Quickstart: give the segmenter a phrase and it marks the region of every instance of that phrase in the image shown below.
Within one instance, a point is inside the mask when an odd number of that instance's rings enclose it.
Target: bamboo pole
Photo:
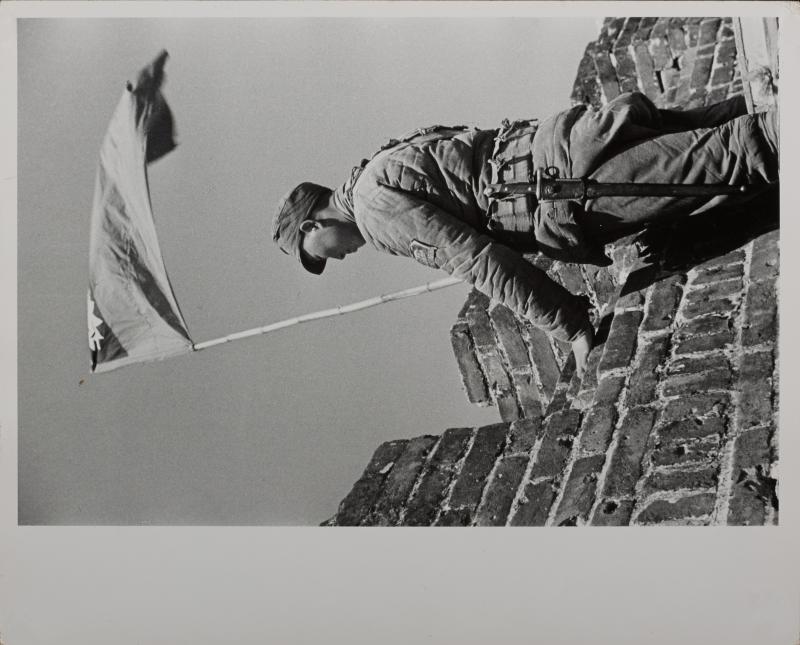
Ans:
[[[463,282],[457,278],[449,277],[419,286],[388,294],[378,296],[354,303],[306,314],[260,327],[239,332],[215,339],[193,344],[193,350],[198,351],[214,346],[237,340],[267,333],[306,322],[350,313],[389,302],[415,296],[458,284]]]

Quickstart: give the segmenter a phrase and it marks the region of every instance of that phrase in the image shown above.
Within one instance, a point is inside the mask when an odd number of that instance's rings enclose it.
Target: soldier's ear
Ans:
[[[316,228],[317,228],[317,223],[313,220],[307,219],[302,221],[299,227],[300,231],[304,234],[308,234]]]

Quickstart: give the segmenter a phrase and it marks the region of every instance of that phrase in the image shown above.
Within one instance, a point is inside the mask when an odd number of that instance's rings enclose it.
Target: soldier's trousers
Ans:
[[[587,201],[585,208],[588,214],[587,223],[598,232],[608,232],[634,225],[648,224],[662,219],[695,214],[721,205],[739,203],[773,187],[778,180],[778,113],[774,110],[752,115],[735,115],[744,111],[742,100],[736,99],[718,105],[685,112],[661,111],[664,130],[673,130],[636,143],[607,159],[590,174],[590,178],[599,182],[674,183],[700,184],[721,183],[734,185],[745,184],[760,186],[763,190],[756,189],[746,195],[683,197],[602,197]]]

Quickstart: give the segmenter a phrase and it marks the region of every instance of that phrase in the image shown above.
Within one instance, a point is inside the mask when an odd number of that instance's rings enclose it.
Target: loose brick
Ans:
[[[601,374],[610,370],[627,366],[633,357],[635,351],[639,325],[642,319],[642,313],[638,311],[626,311],[615,314],[598,370]]]
[[[682,397],[668,402],[662,414],[662,420],[666,423],[687,418],[703,417],[707,415],[714,415],[719,416],[723,414],[729,405],[729,394],[721,392]]]
[[[586,415],[584,419],[583,426],[580,438],[580,448],[583,453],[604,453],[610,443],[616,418],[616,412],[613,407],[606,405],[596,405]]]
[[[505,453],[509,455],[520,454],[529,454],[537,439],[542,435],[543,431],[542,423],[540,418],[533,417],[518,420],[511,424],[509,430],[509,442]]]
[[[476,433],[475,440],[465,460],[460,473],[453,488],[449,502],[449,506],[453,508],[463,507],[473,510],[477,505],[489,474],[497,457],[504,446],[508,425],[504,424],[494,424],[479,428]]]
[[[670,396],[691,394],[704,392],[709,390],[720,389],[730,389],[731,385],[731,371],[727,369],[715,370],[702,373],[689,373],[670,376],[664,381],[662,391],[665,396]]]
[[[431,526],[453,476],[455,465],[463,456],[472,433],[471,428],[451,428],[444,432],[436,449],[429,462],[429,467],[420,480],[420,484],[407,506],[403,524],[413,526]]]
[[[672,422],[658,430],[659,438],[666,442],[702,438],[714,435],[719,437],[725,430],[725,424],[723,418],[716,416],[698,418],[694,417]]]
[[[605,460],[605,455],[596,455],[578,459],[574,464],[568,480],[565,485],[564,492],[553,522],[558,526],[566,522],[573,524],[576,520],[581,523],[586,522],[594,500],[598,477]]]
[[[653,423],[655,414],[652,410],[643,408],[635,408],[630,410],[624,419],[618,432],[618,443],[611,457],[610,467],[605,479],[604,496],[611,497],[620,497],[630,494],[642,473],[642,460]]]
[[[660,445],[651,455],[651,461],[654,466],[661,466],[708,461],[718,458],[721,443],[716,435],[711,435],[703,440],[688,440],[677,443],[669,443]]]
[[[508,390],[499,390],[496,395],[496,401],[500,417],[505,422],[510,422],[521,418],[522,414],[519,408],[514,389],[510,386]]]
[[[583,265],[583,268],[586,273],[588,285],[594,293],[596,300],[601,308],[606,305],[610,304],[616,295],[617,286],[614,282],[611,274],[607,268],[590,265]]]
[[[569,264],[556,261],[549,273],[555,280],[573,294],[579,294],[587,292],[586,284],[578,264]]]
[[[706,493],[684,497],[676,501],[658,500],[651,503],[641,512],[636,516],[636,523],[650,524],[701,517],[712,513],[715,505],[715,495]]]
[[[639,355],[638,363],[631,374],[626,401],[626,405],[631,406],[651,403],[655,398],[655,389],[658,378],[658,370],[666,358],[669,347],[669,339],[664,336],[647,341]]]
[[[471,523],[471,512],[467,509],[447,509],[440,514],[435,523],[436,526],[469,526]]]
[[[729,370],[729,362],[723,353],[715,354],[705,355],[701,357],[686,357],[674,360],[668,365],[667,374],[682,374],[695,373],[713,370]]]
[[[546,420],[543,439],[536,458],[531,474],[532,479],[544,477],[554,477],[560,475],[571,451],[574,438],[577,433],[580,416],[576,410],[565,410],[552,415]]]
[[[552,480],[545,480],[532,483],[528,483],[525,487],[519,503],[510,523],[513,526],[544,526],[556,494],[552,485]]]
[[[527,369],[531,367],[527,347],[523,340],[514,314],[506,306],[496,306],[489,311],[489,315],[494,327],[496,334],[507,360],[508,364],[512,370],[521,369]]]
[[[747,525],[764,524],[767,504],[777,507],[777,498],[775,494],[775,480],[767,475],[770,457],[770,435],[773,428],[756,428],[745,432],[737,437],[734,445],[733,484],[727,520],[728,524]]]
[[[343,526],[354,526],[359,524],[366,516],[379,496],[387,474],[393,466],[395,461],[405,449],[407,441],[402,440],[383,443],[377,449],[361,477],[341,503],[336,516],[336,524]]]
[[[661,471],[653,472],[645,479],[643,493],[648,495],[658,491],[669,491],[681,489],[699,489],[716,487],[718,480],[718,469],[714,467],[707,467],[699,470]]]
[[[474,353],[474,347],[466,323],[458,323],[451,330],[451,342],[468,399],[472,403],[487,403],[491,400],[482,370]]]
[[[740,394],[739,405],[739,419],[740,427],[745,428],[770,422],[773,414],[773,400],[772,375],[774,366],[772,352],[766,351],[746,355],[743,359],[741,365],[739,387]]]
[[[594,526],[625,526],[629,525],[632,512],[635,504],[634,500],[625,499],[623,500],[605,500],[599,504],[592,517],[590,523]]]
[[[668,328],[672,323],[683,291],[682,287],[686,279],[683,274],[676,274],[653,284],[648,304],[642,326],[642,331],[655,331]]]
[[[524,329],[524,336],[528,343],[531,362],[542,388],[542,399],[545,403],[552,398],[553,391],[560,375],[560,367],[556,360],[552,347],[546,333],[535,327],[529,326]]]
[[[720,350],[724,348],[733,341],[733,330],[725,332],[711,335],[699,336],[695,336],[678,340],[675,346],[675,354],[679,355],[687,353],[711,351]]]
[[[400,513],[404,506],[418,477],[427,456],[431,449],[437,441],[437,437],[429,436],[423,436],[409,440],[404,451],[397,459],[393,468],[389,471],[382,491],[368,520],[368,524],[387,525],[393,525],[398,522]]]
[[[475,515],[475,524],[479,526],[501,526],[506,523],[511,505],[524,475],[528,462],[528,456],[509,456],[501,459],[489,484],[483,499]]]

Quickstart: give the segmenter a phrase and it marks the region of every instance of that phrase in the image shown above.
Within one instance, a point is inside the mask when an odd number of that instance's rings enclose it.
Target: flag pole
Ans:
[[[267,325],[235,333],[215,339],[193,344],[193,350],[198,351],[214,346],[237,340],[267,333],[288,327],[311,321],[350,313],[389,302],[415,296],[458,284],[463,282],[457,278],[450,277],[427,283],[423,285],[375,297],[347,305],[340,306],[299,316]]]

